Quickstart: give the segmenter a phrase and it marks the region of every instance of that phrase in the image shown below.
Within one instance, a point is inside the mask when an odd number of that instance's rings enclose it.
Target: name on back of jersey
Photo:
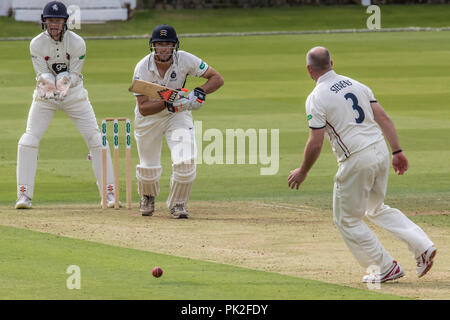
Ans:
[[[349,80],[342,80],[334,84],[329,89],[337,94],[340,90],[352,85],[352,82]]]

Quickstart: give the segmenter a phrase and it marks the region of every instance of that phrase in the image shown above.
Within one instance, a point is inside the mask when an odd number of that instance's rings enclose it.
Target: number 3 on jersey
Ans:
[[[351,99],[353,103],[352,108],[358,112],[359,116],[359,117],[355,119],[356,123],[361,123],[363,122],[365,118],[365,114],[362,108],[358,105],[358,101],[356,97],[353,93],[348,93],[344,95],[344,97],[346,100]]]

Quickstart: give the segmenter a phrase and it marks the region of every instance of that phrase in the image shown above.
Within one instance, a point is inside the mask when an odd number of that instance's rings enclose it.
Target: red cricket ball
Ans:
[[[152,275],[157,278],[159,278],[161,275],[162,277],[163,271],[160,267],[154,267],[152,271]]]

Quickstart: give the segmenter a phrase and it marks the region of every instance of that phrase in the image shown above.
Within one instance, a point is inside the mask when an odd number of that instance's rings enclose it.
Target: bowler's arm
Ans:
[[[304,154],[304,158],[300,167],[301,172],[306,175],[311,169],[318,158],[321,152],[322,147],[324,138],[325,128],[319,129],[310,129],[309,137],[305,147]]]
[[[391,119],[384,110],[381,105],[377,102],[371,102],[371,107],[373,111],[374,117],[375,120],[380,127],[390,146],[393,152],[394,151],[401,149],[399,140],[394,124]]]
[[[304,150],[304,158],[300,167],[292,171],[291,172],[288,178],[288,184],[291,189],[296,188],[297,190],[301,183],[305,180],[308,173],[320,155],[323,143],[325,131],[325,127],[320,129],[310,129],[309,137]]]
[[[395,152],[401,150],[401,148],[399,140],[398,135],[393,122],[387,114],[379,103],[375,102],[371,102],[371,107],[373,111],[374,117],[375,120],[380,127],[390,146],[392,151]],[[397,152],[393,157],[392,162],[395,172],[401,175],[409,168],[409,164],[407,159],[403,152]]]

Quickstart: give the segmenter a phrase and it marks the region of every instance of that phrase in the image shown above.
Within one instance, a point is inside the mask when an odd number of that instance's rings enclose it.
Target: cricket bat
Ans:
[[[172,103],[178,99],[182,97],[187,93],[187,89],[182,88],[181,90],[172,89],[170,88],[153,83],[141,80],[133,80],[132,84],[128,90],[131,92],[147,96],[152,100],[161,100],[166,101]]]

